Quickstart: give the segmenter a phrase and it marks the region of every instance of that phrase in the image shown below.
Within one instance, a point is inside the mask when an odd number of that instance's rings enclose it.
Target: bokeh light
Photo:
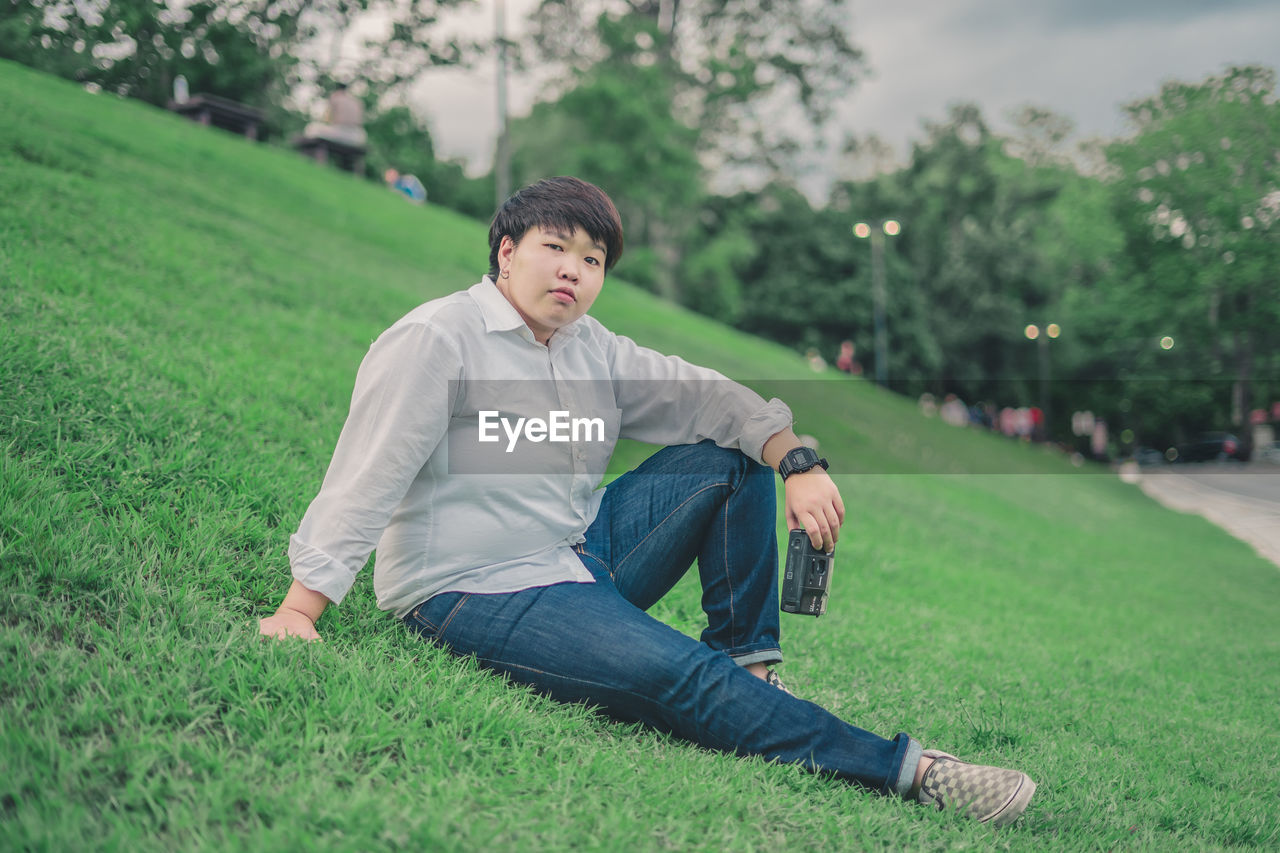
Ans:
[[[1050,339],[1056,339],[1061,334],[1061,329],[1059,325],[1055,323],[1051,323],[1046,328],[1046,333]]]
[[[901,226],[899,222],[891,219],[883,223],[883,230],[886,235],[891,236],[895,236],[901,232]]]
[[[860,222],[853,225],[853,233],[860,238],[866,238],[870,236],[871,230],[870,226],[866,223]]]
[[[1032,324],[1028,324],[1024,330],[1025,337],[1030,340],[1035,340],[1039,337],[1040,331],[1037,325]]]
[[[1160,339],[1160,345],[1162,349],[1169,350],[1173,348],[1174,344],[1174,339],[1169,336],[1165,336]]]

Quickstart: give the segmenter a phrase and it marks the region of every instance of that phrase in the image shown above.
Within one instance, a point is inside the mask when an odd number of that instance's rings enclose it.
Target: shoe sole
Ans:
[[[1015,822],[1025,811],[1036,790],[1036,783],[1023,773],[1023,782],[1008,802],[991,817],[981,822],[988,823],[994,827],[1001,827]]]

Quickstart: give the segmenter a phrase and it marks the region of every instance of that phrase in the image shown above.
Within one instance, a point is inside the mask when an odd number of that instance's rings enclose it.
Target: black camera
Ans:
[[[802,614],[816,617],[825,613],[834,559],[834,555],[812,547],[807,533],[803,530],[790,530],[781,595],[781,608],[783,612]]]

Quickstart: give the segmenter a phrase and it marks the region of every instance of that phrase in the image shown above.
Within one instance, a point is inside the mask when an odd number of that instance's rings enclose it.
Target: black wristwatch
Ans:
[[[816,466],[821,466],[824,470],[828,469],[828,463],[826,459],[820,458],[814,450],[805,446],[800,446],[789,451],[780,462],[778,470],[784,482],[791,474],[806,472]]]

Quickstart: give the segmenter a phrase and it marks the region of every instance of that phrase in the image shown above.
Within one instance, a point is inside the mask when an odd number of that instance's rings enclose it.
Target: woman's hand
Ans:
[[[803,527],[808,534],[812,545],[829,553],[834,549],[844,517],[844,506],[838,489],[826,470],[818,465],[806,471],[791,474],[784,480],[786,522],[790,531]],[[776,471],[786,452],[803,445],[792,429],[788,428],[773,435],[762,448],[762,460]]]
[[[282,606],[276,613],[259,621],[259,632],[264,636],[282,639],[294,637],[310,641],[322,639],[316,630],[313,622],[306,614]]]
[[[834,482],[824,469],[816,466],[807,471],[790,475],[784,482],[785,498],[785,513],[788,529],[792,530],[803,527],[808,534],[812,545],[829,553],[834,549],[844,517],[844,507],[839,491]]]
[[[315,628],[315,623],[330,601],[322,594],[308,589],[295,579],[281,604],[274,615],[259,620],[260,635],[282,639],[294,637],[310,641],[322,639]]]

